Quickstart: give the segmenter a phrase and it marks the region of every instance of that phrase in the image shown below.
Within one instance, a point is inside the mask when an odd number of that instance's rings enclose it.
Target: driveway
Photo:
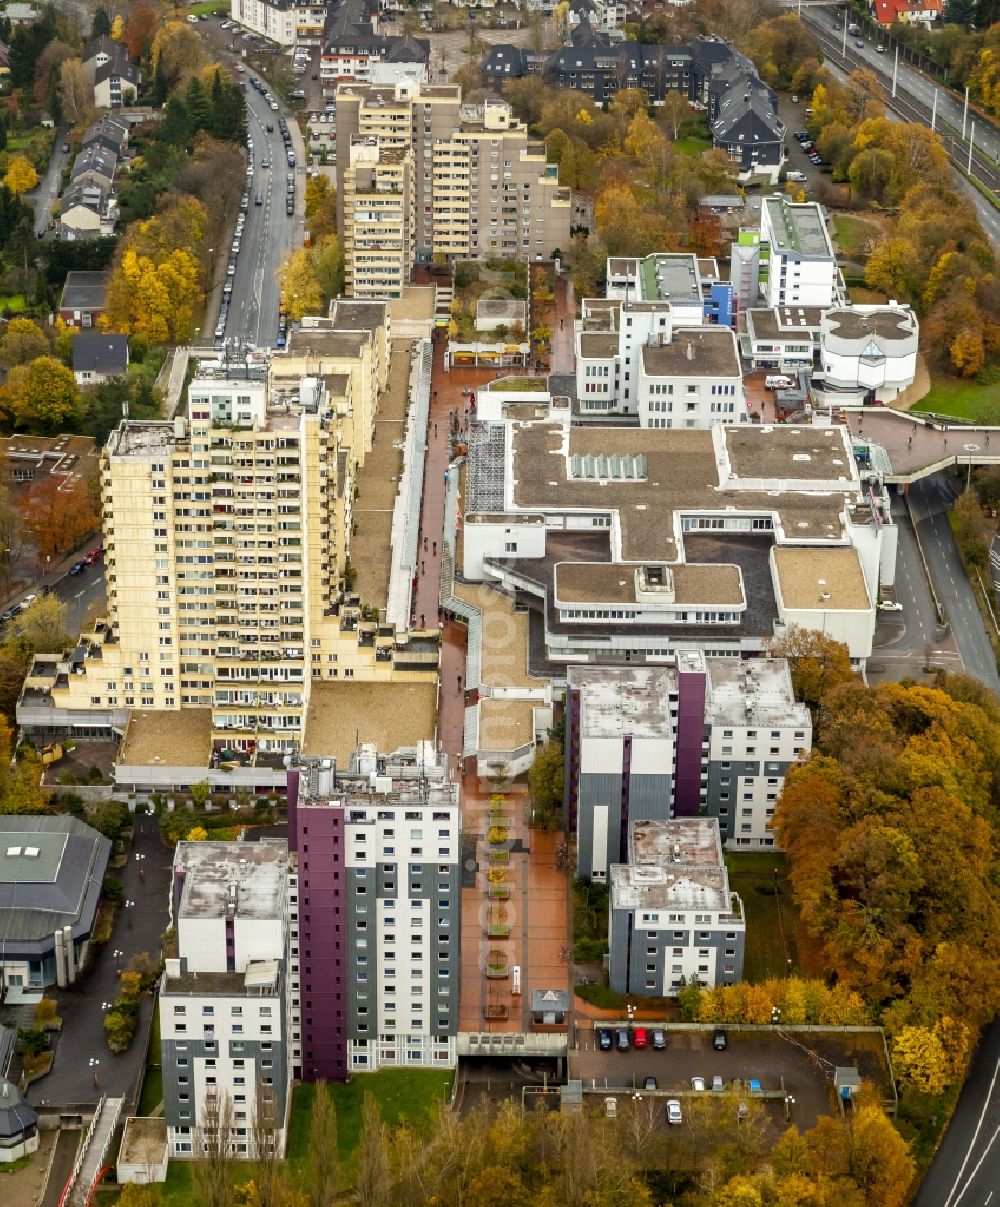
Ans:
[[[58,198],[62,172],[70,158],[69,154],[62,151],[63,144],[67,137],[67,132],[63,127],[55,131],[55,140],[47,169],[35,189],[25,195],[25,199],[34,207],[35,215],[34,229],[37,236],[41,237],[49,229],[52,207]]]
[[[63,1025],[51,1073],[30,1086],[27,1099],[33,1104],[83,1104],[95,1102],[103,1092],[115,1097],[131,1093],[144,1060],[142,1041],[153,1006],[152,998],[144,998],[140,1026],[129,1052],[115,1056],[105,1045],[103,1002],[111,1003],[119,992],[114,950],[121,950],[120,967],[125,968],[131,955],[144,951],[157,958],[162,934],[166,928],[171,856],[159,839],[157,818],[135,816],[135,840],[124,868],[112,873],[123,880],[126,900],[135,901],[133,909],[121,909],[109,943],[100,945],[83,979],[70,988],[55,991]],[[97,1086],[89,1060],[99,1059]]]

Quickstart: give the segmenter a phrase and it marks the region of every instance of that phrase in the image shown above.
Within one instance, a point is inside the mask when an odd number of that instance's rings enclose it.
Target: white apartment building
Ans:
[[[170,913],[177,932],[178,957],[167,959],[159,996],[165,1117],[168,1125],[168,1150],[171,1157],[200,1157],[214,1141],[211,1134],[228,1121],[230,1132],[226,1140],[236,1158],[254,1159],[267,1131],[279,1157],[284,1154],[290,1096],[289,1022],[292,1016],[288,970],[290,908],[288,894],[289,859],[286,841],[268,838],[258,842],[181,842],[175,850]]]
[[[348,1066],[353,1072],[387,1067],[453,1067],[457,1062],[457,983],[460,948],[461,826],[457,784],[435,785],[425,805],[417,793],[367,802],[357,797],[346,801],[345,836],[348,893],[353,894],[348,931],[348,959],[353,961],[357,988],[351,1008]]]
[[[297,917],[291,975],[300,988],[302,1007],[293,1038],[293,1065],[308,1081],[322,1077],[333,1080],[386,1067],[453,1067],[457,1061],[458,1000],[456,991],[461,938],[461,820],[457,783],[448,781],[447,756],[436,752],[430,741],[383,756],[371,745],[360,746],[343,772],[329,759],[299,760],[289,772],[289,836],[295,858]]]
[[[723,844],[734,849],[768,849],[775,845],[770,823],[788,768],[811,750],[812,730],[809,710],[794,699],[787,662],[773,658],[706,658],[697,650],[678,655],[674,666],[570,666],[566,714],[567,777],[566,790],[567,826],[576,830],[577,876],[604,882],[611,864],[628,862],[626,842],[631,822],[709,815],[717,820]]]
[[[682,986],[696,981],[706,987],[735,983],[742,979],[746,925],[740,896],[730,891],[717,822],[711,818],[635,821],[629,830],[629,863],[613,865],[610,873],[609,984],[614,991],[642,996],[674,996]]]
[[[707,327],[675,331],[669,343],[648,343],[641,348],[636,396],[640,427],[662,427],[706,428],[718,423],[741,423],[747,420],[747,408],[736,334],[728,327]]]
[[[508,103],[491,97],[477,105],[463,104],[459,85],[427,85],[415,79],[404,79],[391,86],[344,84],[337,91],[337,136],[340,147],[351,146],[357,135],[378,140],[381,157],[389,147],[404,148],[411,155],[413,196],[411,229],[402,233],[416,255],[438,255],[450,260],[497,256],[512,258],[546,258],[568,246],[571,211],[570,190],[559,187],[557,165],[546,162],[544,143],[529,138],[526,126],[514,119]],[[352,223],[348,211],[355,204],[345,190],[338,190],[338,228],[343,236]]]
[[[730,286],[718,284],[715,264],[685,253],[661,253],[641,259],[614,257],[608,259],[606,298],[582,300],[581,317],[575,324],[577,407],[580,419],[598,420],[606,414],[637,416],[640,427],[709,427],[717,423],[745,422],[747,414],[737,339],[724,319],[729,307],[724,303],[720,317],[718,291],[728,298]]]
[[[805,704],[795,701],[788,662],[782,659],[761,658],[744,661],[714,658],[706,662],[708,675],[705,719],[704,804],[709,814],[717,818],[724,843],[730,849],[768,849],[776,846],[772,826],[774,812],[788,768],[810,752],[812,741],[811,715]]]
[[[318,3],[295,3],[290,0],[232,0],[231,17],[238,24],[265,37],[283,47],[293,46],[297,44],[318,45],[322,38],[326,14],[326,5]]]
[[[830,307],[842,300],[843,287],[823,208],[815,202],[794,203],[782,197],[766,197],[762,201],[760,227],[760,285],[767,307]]]

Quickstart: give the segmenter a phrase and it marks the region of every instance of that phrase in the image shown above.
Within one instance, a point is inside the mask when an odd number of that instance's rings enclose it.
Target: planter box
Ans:
[[[504,923],[489,923],[486,929],[487,933],[490,937],[508,937],[510,932],[510,926]]]
[[[509,963],[502,965],[487,965],[486,975],[488,979],[506,979],[509,975]]]
[[[509,884],[494,884],[492,883],[488,885],[488,895],[490,899],[501,900],[509,900],[511,893],[511,889]]]
[[[508,863],[510,854],[508,850],[504,849],[489,849],[488,856],[491,863]]]

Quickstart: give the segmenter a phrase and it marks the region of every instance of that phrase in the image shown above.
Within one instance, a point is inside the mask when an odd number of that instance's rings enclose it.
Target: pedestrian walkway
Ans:
[[[446,473],[455,455],[461,451],[474,406],[473,397],[481,387],[497,375],[493,369],[454,369],[447,372],[444,367],[445,339],[436,338],[433,351],[432,390],[428,421],[418,560],[412,619],[419,628],[437,625],[440,594],[441,561],[446,489]]]
[[[99,1103],[97,1112],[85,1141],[86,1146],[78,1162],[75,1178],[69,1195],[66,1200],[67,1207],[86,1207],[95,1183],[105,1164],[113,1136],[124,1105],[124,1098],[105,1098]]]
[[[571,375],[575,373],[574,330],[575,310],[575,294],[572,280],[567,276],[562,276],[557,279],[555,288],[556,306],[556,317],[553,328],[550,357],[550,373],[555,374],[567,374]]]
[[[183,393],[191,351],[188,346],[179,346],[170,350],[157,378],[155,386],[163,391],[163,401],[162,412],[165,419],[173,419]]]

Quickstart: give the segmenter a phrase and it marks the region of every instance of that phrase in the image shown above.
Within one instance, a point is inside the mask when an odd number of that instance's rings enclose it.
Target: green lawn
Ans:
[[[852,259],[867,259],[866,245],[868,240],[879,237],[880,231],[876,226],[859,218],[848,215],[839,214],[834,217],[835,235],[837,246],[844,255]]]
[[[1000,423],[1000,371],[993,369],[980,374],[978,378],[972,381],[958,379],[936,373],[932,374],[932,386],[930,392],[913,407],[914,411],[932,412],[977,422]]]
[[[450,1098],[453,1080],[452,1071],[387,1069],[373,1074],[356,1075],[350,1084],[329,1086],[337,1112],[337,1138],[340,1157],[345,1173],[350,1170],[360,1137],[362,1101],[366,1092],[373,1092],[380,1106],[383,1120],[392,1125],[404,1122],[419,1135],[429,1134],[437,1107]],[[287,1158],[294,1180],[298,1182],[308,1160],[310,1116],[316,1088],[311,1085],[300,1085],[293,1092]],[[190,1162],[170,1161],[166,1181],[157,1190],[162,1204],[190,1207],[193,1193],[192,1166]],[[252,1165],[235,1161],[232,1172],[234,1186],[244,1184],[252,1178]],[[157,1069],[147,1072],[139,1114],[146,1105],[147,1088],[155,1074],[162,1095],[162,1080]]]
[[[18,313],[23,312],[26,306],[24,294],[15,294],[13,295],[0,295],[0,313],[7,311]]]
[[[711,140],[695,137],[689,137],[676,140],[671,144],[678,153],[690,156],[697,156],[710,149],[712,145]]]
[[[746,921],[746,942],[744,962],[744,976],[747,981],[758,982],[771,977],[784,977],[788,971],[787,959],[792,958],[792,971],[799,972],[799,961],[796,943],[797,913],[791,897],[791,889],[787,876],[787,861],[782,853],[768,852],[725,853],[731,889],[739,894],[743,903]],[[779,896],[775,897],[775,868],[778,872]]]
[[[228,17],[230,13],[230,5],[222,0],[214,0],[214,2],[206,2],[190,6],[186,11],[196,15],[204,13],[210,15],[224,15]]]
[[[338,1150],[342,1164],[350,1166],[359,1141],[363,1098],[366,1092],[372,1092],[379,1104],[383,1120],[391,1125],[404,1122],[420,1135],[429,1133],[436,1108],[450,1097],[453,1080],[452,1071],[385,1069],[376,1073],[355,1075],[349,1084],[330,1085],[330,1090],[336,1110]],[[294,1090],[288,1149],[288,1157],[293,1170],[303,1165],[308,1157],[309,1123],[315,1090],[312,1085],[301,1085]]]
[[[149,1116],[152,1112],[163,1100],[163,1081],[161,1068],[147,1068],[144,1078],[137,1111],[138,1115],[142,1117]]]

